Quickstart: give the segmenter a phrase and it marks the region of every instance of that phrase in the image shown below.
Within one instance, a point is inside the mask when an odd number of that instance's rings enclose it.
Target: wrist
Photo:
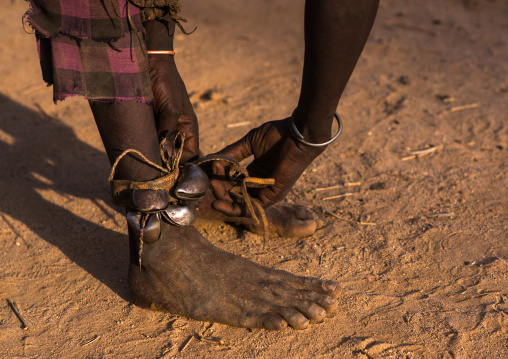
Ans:
[[[173,44],[175,28],[175,24],[167,15],[160,19],[145,21],[143,24],[145,31],[146,45],[148,51],[173,51]]]
[[[296,140],[307,146],[314,147],[325,147],[336,140],[340,134],[342,129],[342,124],[339,116],[334,112],[330,113],[313,113],[297,107],[294,111],[290,120],[291,131]],[[332,131],[334,119],[337,121],[337,129],[333,134]]]
[[[153,71],[162,70],[167,71],[173,69],[171,68],[176,68],[175,57],[174,55],[160,54],[149,54],[148,57],[148,62],[150,70]]]

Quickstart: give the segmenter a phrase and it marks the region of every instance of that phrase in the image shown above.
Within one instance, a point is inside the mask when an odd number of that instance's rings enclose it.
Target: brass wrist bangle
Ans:
[[[307,142],[297,128],[294,121],[294,115],[297,109],[296,107],[290,119],[290,132],[293,138],[305,145],[313,147],[321,147],[326,146],[332,143],[337,140],[341,133],[343,128],[342,121],[340,117],[336,111],[334,117],[338,123],[339,127],[338,131],[333,138],[326,142],[322,143],[315,143]]]
[[[174,56],[175,55],[175,51],[167,50],[149,50],[148,49],[147,54],[161,54],[170,55]]]

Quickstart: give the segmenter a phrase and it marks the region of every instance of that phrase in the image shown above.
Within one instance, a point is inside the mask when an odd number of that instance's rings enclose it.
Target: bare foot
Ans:
[[[271,234],[276,234],[282,237],[305,237],[313,235],[317,229],[321,228],[323,225],[322,221],[316,218],[311,210],[304,206],[298,205],[278,204],[271,207],[264,209],[268,220],[268,227]],[[256,224],[253,219],[248,218],[249,222],[244,224],[249,231],[260,235],[264,234],[263,224]]]
[[[135,258],[131,258],[129,273],[129,284],[133,301],[141,307],[164,310],[198,320],[217,322],[233,326],[274,330],[280,330],[290,326],[296,329],[304,329],[312,322],[322,321],[328,313],[337,308],[337,297],[340,291],[337,282],[296,276],[284,271],[270,269],[217,248],[200,235],[194,227],[176,227],[161,221],[161,238],[153,244],[144,244],[141,270]]]
[[[323,225],[322,221],[316,219],[313,212],[305,206],[298,205],[276,204],[271,207],[265,208],[265,211],[268,223],[269,235],[277,235],[283,237],[305,237],[313,235],[317,229],[320,229]],[[201,204],[198,210],[198,214],[199,218],[209,220],[219,221],[243,225],[247,230],[260,235],[264,234],[263,224],[256,224],[253,218],[249,217],[229,217],[215,210],[211,206],[211,202],[215,199],[209,191],[205,196],[201,201]]]

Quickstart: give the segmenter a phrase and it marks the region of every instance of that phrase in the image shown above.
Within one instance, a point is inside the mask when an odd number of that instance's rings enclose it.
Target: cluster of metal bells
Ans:
[[[145,190],[133,191],[132,198],[135,210],[129,211],[126,216],[129,227],[139,239],[141,235],[141,231],[143,231],[143,241],[147,243],[152,243],[158,240],[160,236],[161,230],[160,222],[162,218],[171,224],[178,226],[188,226],[193,224],[197,218],[197,209],[199,199],[203,197],[209,186],[209,180],[205,172],[199,167],[190,163],[186,163],[183,167],[177,182],[173,190],[174,197],[178,199],[178,204],[169,204],[169,193],[159,190]],[[142,221],[146,214],[148,215],[143,226]]]

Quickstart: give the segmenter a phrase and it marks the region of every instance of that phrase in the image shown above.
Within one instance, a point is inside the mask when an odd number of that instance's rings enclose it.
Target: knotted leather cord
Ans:
[[[232,158],[224,155],[216,154],[209,155],[194,161],[194,164],[199,165],[209,162],[218,161],[225,161],[231,165],[228,172],[229,182],[235,185],[229,190],[230,194],[244,202],[251,215],[258,225],[260,221],[256,214],[255,207],[258,211],[263,225],[264,235],[264,243],[266,243],[268,232],[268,223],[264,209],[259,199],[251,198],[248,192],[248,188],[260,188],[275,184],[275,180],[272,178],[264,178],[250,177],[247,169],[242,167],[239,162]]]
[[[159,149],[162,161],[165,167],[159,165],[146,158],[140,151],[133,149],[127,149],[118,156],[113,165],[108,179],[108,183],[112,183],[112,192],[113,198],[117,200],[116,204],[126,206],[125,202],[121,201],[120,194],[127,191],[146,189],[170,191],[177,179],[179,174],[179,163],[182,155],[185,136],[184,132],[178,131],[175,137],[174,144],[174,148],[178,150],[173,153],[173,158],[169,158],[164,148],[166,143],[166,137],[161,141]],[[131,153],[138,155],[145,163],[159,170],[162,175],[154,180],[139,182],[124,180],[113,180],[118,164],[122,158]],[[180,147],[177,147],[177,141],[180,141]]]
[[[144,243],[144,229],[149,216],[150,215],[146,213],[142,215],[140,226],[140,234],[139,238],[140,244],[138,251],[138,257],[140,271],[142,268],[142,258]]]

